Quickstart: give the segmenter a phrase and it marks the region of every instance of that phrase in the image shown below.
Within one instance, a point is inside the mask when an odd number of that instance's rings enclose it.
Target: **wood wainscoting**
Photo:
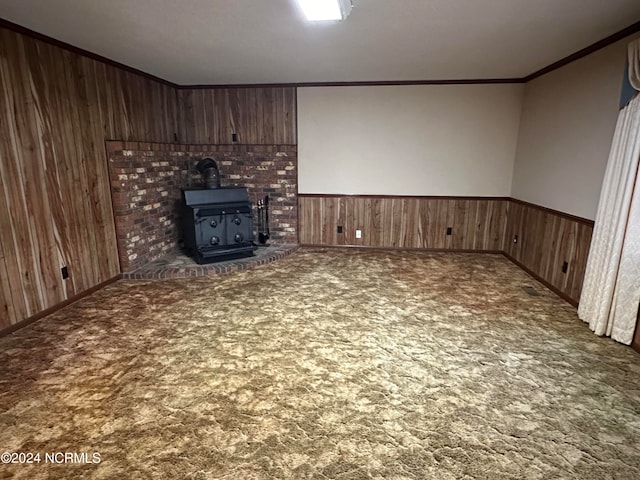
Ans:
[[[457,250],[498,252],[504,250],[504,245],[508,199],[497,197],[430,197],[408,196],[364,196],[299,194],[299,242],[304,245],[329,245]],[[356,238],[356,229],[362,232],[362,238]],[[338,227],[342,227],[342,233],[338,233]],[[447,228],[451,228],[451,234],[447,234]]]
[[[580,296],[594,222],[507,197],[437,197],[300,194],[298,198],[299,206],[299,240],[302,245],[357,246],[388,248],[410,248],[444,250],[501,252],[570,303],[577,306]],[[355,230],[361,230],[362,238],[356,238]],[[452,235],[446,234],[450,226]],[[566,273],[562,270],[566,261]],[[341,225],[342,233],[337,232]]]
[[[580,297],[593,228],[593,221],[549,209],[511,198],[509,203],[505,254],[535,277],[572,304],[577,305]],[[566,268],[563,272],[563,265],[566,261]],[[517,234],[517,242],[513,241]]]

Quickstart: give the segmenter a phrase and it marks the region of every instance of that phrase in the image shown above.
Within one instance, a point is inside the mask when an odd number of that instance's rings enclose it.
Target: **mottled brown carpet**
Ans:
[[[0,478],[265,479],[640,479],[640,356],[629,348],[593,335],[570,307],[501,256],[302,248],[292,256],[253,271],[221,277],[156,281],[121,281],[45,319],[0,340],[0,451],[41,453],[41,464],[0,466]],[[99,452],[100,463],[44,463],[44,452],[75,452],[80,462]],[[522,286],[533,286],[541,296],[528,296]]]

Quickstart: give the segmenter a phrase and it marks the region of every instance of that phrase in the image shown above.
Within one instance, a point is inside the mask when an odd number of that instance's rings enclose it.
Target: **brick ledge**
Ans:
[[[213,276],[245,271],[276,261],[289,255],[299,248],[299,244],[281,244],[257,248],[254,256],[224,261],[203,265],[199,265],[192,259],[182,253],[171,254],[133,271],[122,273],[122,279],[156,279],[185,278],[205,276]]]

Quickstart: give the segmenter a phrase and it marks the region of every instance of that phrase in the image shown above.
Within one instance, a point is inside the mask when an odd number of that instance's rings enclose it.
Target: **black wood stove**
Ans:
[[[210,188],[182,190],[182,209],[184,245],[188,253],[200,264],[253,255],[254,247],[252,212],[247,190],[243,188]]]

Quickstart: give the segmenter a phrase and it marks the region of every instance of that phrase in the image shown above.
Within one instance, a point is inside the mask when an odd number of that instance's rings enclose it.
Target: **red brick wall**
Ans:
[[[108,142],[109,168],[120,264],[122,272],[130,272],[143,265],[179,249],[181,237],[179,202],[181,188],[201,187],[202,179],[195,167],[199,159],[205,156],[214,157],[220,170],[221,186],[240,186],[248,189],[250,199],[254,204],[268,194],[270,198],[270,243],[297,243],[297,148],[291,145],[198,145],[154,144],[135,142]]]
[[[269,215],[271,236],[270,243],[297,243],[297,147],[290,145],[279,146],[263,145],[221,145],[217,146],[191,146],[188,153],[193,157],[211,156],[216,160],[221,175],[221,186],[233,186],[246,187],[255,210],[256,202],[266,195],[270,197]],[[195,172],[197,181],[200,182],[200,176]]]

